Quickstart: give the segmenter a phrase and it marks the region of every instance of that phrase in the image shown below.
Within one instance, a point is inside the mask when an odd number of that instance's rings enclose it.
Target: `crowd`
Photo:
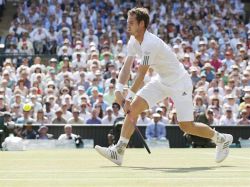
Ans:
[[[41,124],[112,124],[116,118],[124,116],[122,109],[115,101],[114,93],[118,75],[126,56],[126,44],[129,38],[126,28],[127,11],[134,6],[143,6],[149,8],[151,21],[148,30],[161,38],[172,47],[178,58],[190,74],[193,84],[194,112],[195,120],[203,122],[209,125],[250,125],[250,66],[249,62],[250,46],[250,23],[246,19],[244,11],[244,4],[239,0],[210,0],[186,1],[180,0],[172,1],[168,0],[158,1],[148,0],[136,2],[132,1],[117,1],[113,0],[101,1],[79,0],[49,0],[29,1],[21,0],[17,7],[17,11],[5,40],[5,52],[15,56],[11,58],[6,58],[2,64],[0,82],[0,112],[10,112],[13,120],[18,124],[24,124],[28,121]],[[151,125],[159,121],[164,124],[178,124],[177,116],[172,98],[166,98],[154,107],[142,113],[137,123]],[[136,57],[132,69],[128,87],[123,90],[125,95],[137,71],[140,59]],[[153,69],[149,69],[144,81],[147,82],[155,76],[157,76]],[[57,56],[46,61],[40,57],[45,54]],[[159,119],[155,120],[154,116]]]

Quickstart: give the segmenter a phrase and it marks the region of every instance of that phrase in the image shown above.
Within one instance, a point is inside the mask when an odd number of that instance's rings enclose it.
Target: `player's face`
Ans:
[[[136,19],[136,15],[130,15],[128,16],[127,25],[127,30],[130,34],[135,36],[135,34],[136,36],[139,30],[139,25]]]

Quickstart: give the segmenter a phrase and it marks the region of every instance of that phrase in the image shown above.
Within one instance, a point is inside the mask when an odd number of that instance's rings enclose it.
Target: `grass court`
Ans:
[[[214,149],[193,149],[152,149],[152,155],[148,154],[145,149],[127,149],[124,163],[122,167],[117,166],[97,154],[94,149],[64,150],[55,150],[11,152],[0,152],[0,187],[53,187],[110,187],[169,187],[173,186],[180,187],[184,186],[193,187],[201,187],[209,186],[214,187],[221,186],[225,187],[236,186],[250,186],[250,148],[241,149],[235,148],[230,150],[231,152],[228,158],[223,162],[219,164],[214,162]]]

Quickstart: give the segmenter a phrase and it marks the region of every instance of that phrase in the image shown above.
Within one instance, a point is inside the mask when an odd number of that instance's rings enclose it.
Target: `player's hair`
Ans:
[[[136,19],[138,22],[139,24],[142,21],[144,21],[145,28],[147,28],[149,24],[149,14],[147,9],[145,8],[139,7],[141,8],[134,8],[130,10],[129,9],[128,15],[136,15]]]

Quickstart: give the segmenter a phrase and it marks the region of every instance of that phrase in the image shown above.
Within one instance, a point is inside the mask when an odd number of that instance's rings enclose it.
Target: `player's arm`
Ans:
[[[130,75],[131,68],[134,60],[134,57],[132,56],[128,56],[126,59],[124,64],[119,74],[118,79],[118,83],[125,85],[129,79]]]
[[[140,89],[142,84],[143,84],[143,82],[145,75],[147,72],[149,68],[149,65],[144,64],[146,65],[141,64],[138,69],[136,77],[134,81],[134,82],[131,87],[128,91],[128,93],[126,97],[126,100],[124,105],[124,109],[125,113],[128,113],[130,110],[130,104],[134,97],[136,92]]]
[[[130,89],[133,93],[136,93],[141,87],[143,83],[144,79],[145,76],[149,68],[149,65],[140,65],[138,69],[138,71],[135,79],[133,84],[132,85]]]
[[[116,85],[115,95],[116,99],[116,102],[122,106],[125,100],[125,99],[123,95],[123,91],[124,85],[128,82],[130,75],[131,68],[134,60],[134,56],[128,56],[126,59],[124,64],[120,72],[118,77],[118,81]]]
[[[125,103],[124,110],[125,112],[129,112],[130,110],[130,104],[134,97],[136,92],[140,89],[143,84],[144,80],[144,78],[150,66],[150,64],[152,64],[155,58],[156,54],[155,55],[156,50],[151,50],[151,45],[149,46],[144,47],[143,51],[142,60],[138,69],[136,77],[134,81],[134,82],[131,87],[128,91],[128,93],[126,97],[126,101]]]

